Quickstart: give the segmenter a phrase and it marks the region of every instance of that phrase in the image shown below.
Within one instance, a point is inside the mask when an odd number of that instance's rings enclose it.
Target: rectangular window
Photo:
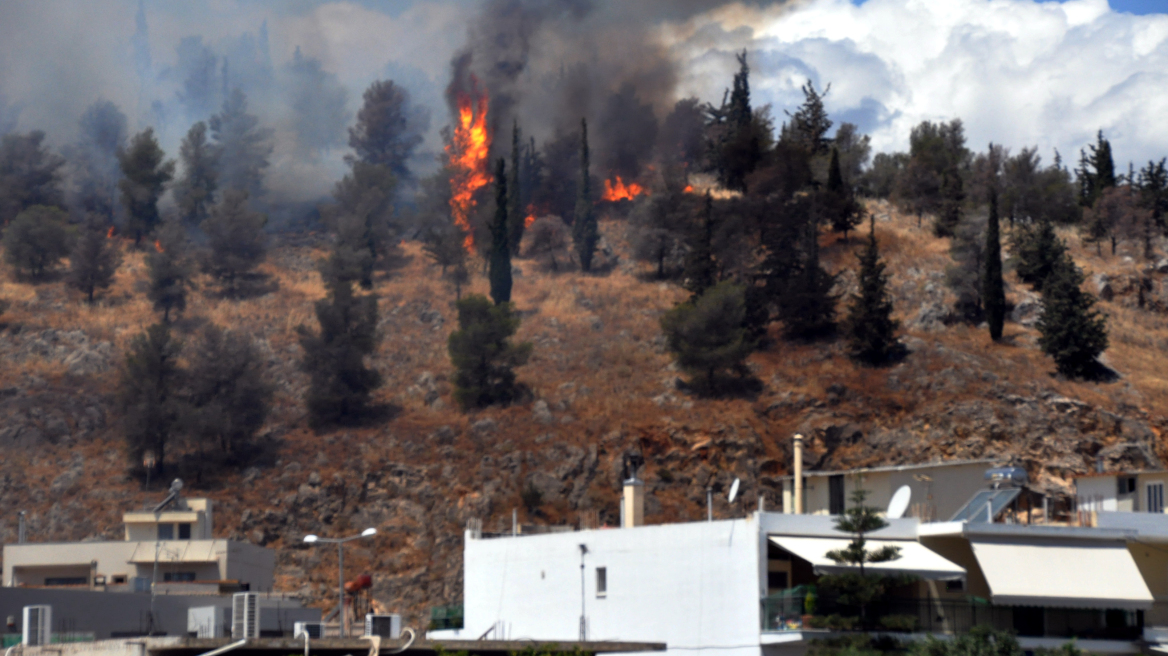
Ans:
[[[113,575],[111,578],[111,583],[115,585],[126,584],[127,582],[127,575],[123,574],[119,575]]]
[[[598,567],[596,570],[596,593],[597,597],[605,597],[607,592],[607,582],[606,567]]]
[[[845,488],[843,475],[833,475],[829,477],[829,515],[843,515],[845,511]]]
[[[767,572],[767,583],[768,589],[786,589],[788,586],[788,576],[787,572]]]
[[[1136,491],[1136,477],[1121,476],[1117,478],[1118,484],[1118,495],[1125,495],[1130,494]]]
[[[191,524],[187,523],[183,523],[178,525],[178,538],[181,540],[189,540],[191,537]]]
[[[946,586],[945,588],[947,592],[960,592],[964,591],[964,581],[959,579],[957,580],[951,580],[945,582]]]
[[[164,582],[192,582],[196,580],[195,573],[193,572],[169,572],[164,574]]]
[[[87,577],[47,577],[44,584],[47,586],[64,586],[87,585],[89,582]]]
[[[1164,487],[1163,483],[1150,483],[1146,485],[1146,500],[1147,498],[1146,512],[1153,513],[1163,513],[1164,507]]]
[[[174,539],[174,524],[157,524],[158,534],[158,540],[170,540]]]

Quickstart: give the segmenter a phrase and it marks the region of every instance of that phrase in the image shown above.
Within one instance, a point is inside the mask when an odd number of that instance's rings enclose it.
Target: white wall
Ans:
[[[498,621],[505,631],[500,637],[546,641],[577,641],[581,608],[581,559],[579,545],[585,543],[584,601],[589,640],[665,642],[674,654],[692,656],[698,646],[704,656],[748,656],[760,653],[760,541],[757,518],[753,516],[743,519],[488,539],[466,537],[464,559],[465,573],[463,637],[476,638]],[[605,598],[596,597],[596,567],[606,567],[608,588]]]
[[[852,506],[849,497],[859,486],[869,492],[867,503],[875,507],[886,508],[895,492],[906,484],[911,490],[910,506],[906,516],[918,516],[917,511],[932,515],[932,521],[946,521],[978,491],[986,487],[984,472],[993,464],[982,462],[956,464],[939,464],[934,467],[924,467],[844,473],[845,506]],[[804,514],[828,514],[830,507],[829,476],[805,473]],[[783,498],[784,512],[793,512],[793,480],[784,480]],[[921,479],[928,476],[932,481]]]
[[[1092,477],[1075,478],[1076,495],[1080,509],[1098,511],[1117,511],[1117,482],[1115,476],[1092,476]]]

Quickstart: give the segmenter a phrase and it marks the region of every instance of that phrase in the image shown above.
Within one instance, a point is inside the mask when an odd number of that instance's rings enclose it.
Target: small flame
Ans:
[[[161,244],[160,242],[161,241],[156,239],[154,242],[154,246],[155,250],[159,253],[163,253],[164,249]]]
[[[108,240],[114,236],[115,228],[114,226],[110,226],[108,230],[106,236]]]
[[[626,185],[618,174],[614,180],[605,180],[604,185],[605,189],[601,200],[608,201],[631,200],[637,196],[647,192],[644,187],[632,181]]]
[[[527,214],[525,219],[524,228],[530,228],[537,218],[536,213],[537,211],[533,205],[529,205],[527,208]]]
[[[695,188],[691,185],[687,184],[685,188],[683,189],[683,193],[693,193],[694,189]]]
[[[452,170],[450,207],[455,224],[464,232],[464,247],[469,255],[474,253],[474,238],[469,219],[471,211],[477,204],[475,197],[477,191],[491,182],[487,167],[491,140],[487,125],[489,99],[486,92],[479,93],[476,79],[472,77],[472,94],[460,94],[458,98],[458,124],[454,128],[451,141],[446,148]]]

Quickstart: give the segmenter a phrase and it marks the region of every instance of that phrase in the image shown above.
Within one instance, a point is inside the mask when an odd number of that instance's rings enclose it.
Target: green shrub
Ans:
[[[35,280],[43,279],[71,251],[71,233],[65,221],[65,214],[58,208],[40,205],[29,208],[18,214],[4,232],[5,259],[23,277]]]

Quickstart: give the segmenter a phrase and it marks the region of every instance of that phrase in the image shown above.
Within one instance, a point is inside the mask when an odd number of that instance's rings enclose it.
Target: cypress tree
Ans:
[[[598,228],[594,211],[590,184],[588,136],[586,119],[582,119],[582,131],[580,157],[581,171],[572,229],[573,242],[583,271],[587,272],[591,271],[592,263],[599,237]]]
[[[828,171],[827,190],[842,195],[844,186],[839,160],[839,154],[838,149],[833,147]]]
[[[983,301],[990,333],[992,340],[997,341],[1001,339],[1005,318],[1006,302],[1002,272],[998,198],[996,188],[991,188],[989,214],[986,233],[985,268],[983,279]]]
[[[1020,279],[1030,284],[1035,291],[1041,291],[1045,280],[1066,250],[1065,246],[1058,238],[1050,221],[1043,219],[1036,227],[1019,229],[1014,239],[1013,249],[1018,259],[1016,271]]]
[[[707,193],[705,199],[705,207],[699,225],[691,233],[683,273],[683,285],[691,294],[694,299],[716,284],[716,267],[712,251],[713,225],[713,204],[711,195]]]
[[[842,175],[838,149],[833,148],[829,166],[826,193],[824,199],[832,230],[843,234],[845,242],[848,238],[848,233],[859,224],[862,218],[863,211],[850,189],[846,187]]]
[[[830,292],[835,284],[835,276],[829,274],[820,267],[818,255],[818,230],[815,222],[809,222],[805,228],[803,256],[798,270],[791,278],[777,299],[784,336],[789,339],[812,340],[830,337],[836,333],[835,306],[837,297]]]
[[[860,293],[853,297],[845,322],[850,354],[853,359],[873,366],[887,361],[902,349],[895,334],[899,324],[892,316],[893,304],[888,289],[888,277],[885,264],[881,261],[874,233],[874,220],[870,219],[870,232],[867,246],[859,256],[860,269],[858,277]]]
[[[513,125],[511,168],[507,200],[508,218],[509,250],[512,256],[519,253],[520,245],[526,228],[525,219],[525,213],[522,203],[521,180],[521,160],[520,131],[517,121]]]
[[[1106,318],[1094,309],[1095,298],[1081,289],[1083,275],[1065,252],[1055,263],[1043,286],[1042,295],[1044,309],[1037,326],[1040,332],[1039,344],[1044,351],[1054,359],[1059,372],[1070,377],[1081,377],[1090,376],[1098,365],[1096,359],[1108,346]]]
[[[448,340],[448,352],[454,368],[454,397],[463,409],[510,403],[518,396],[520,390],[516,383],[513,369],[526,363],[532,350],[531,343],[512,344],[510,340],[520,326],[520,319],[513,312],[509,303],[493,304],[486,298],[475,293],[457,302],[459,329],[451,334]]]
[[[113,281],[114,275],[122,260],[122,256],[115,240],[109,238],[106,226],[92,216],[83,229],[82,234],[70,256],[70,268],[68,279],[70,285],[86,294],[88,303],[93,304],[97,290],[108,289]]]
[[[495,175],[496,201],[495,217],[489,227],[492,238],[492,244],[489,257],[489,271],[490,295],[496,304],[506,303],[510,302],[512,283],[510,246],[509,242],[507,196],[507,180],[504,158],[498,158]]]

